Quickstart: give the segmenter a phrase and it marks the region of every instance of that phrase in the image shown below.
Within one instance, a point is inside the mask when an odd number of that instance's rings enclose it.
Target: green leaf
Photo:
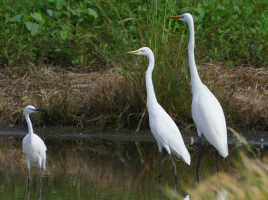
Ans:
[[[31,14],[32,17],[41,24],[44,20],[43,19],[40,13],[34,12],[36,13]]]
[[[66,4],[66,0],[56,0],[57,8],[61,10],[67,3]]]
[[[47,12],[50,17],[52,17],[57,16],[59,12],[49,9],[47,9]]]
[[[204,11],[206,10],[200,7],[196,8],[195,11],[199,13],[202,19],[204,16],[206,11]]]
[[[62,40],[66,40],[68,37],[68,36],[67,32],[62,30],[61,32],[60,30],[60,35],[62,39]]]
[[[190,8],[189,7],[185,7],[181,9],[181,13],[184,13],[189,12]]]
[[[31,33],[32,36],[34,36],[40,33],[41,31],[41,26],[39,24],[30,22],[25,22],[25,24],[27,28]]]
[[[93,9],[89,8],[87,10],[89,15],[93,17],[95,18],[93,19],[97,19],[98,17],[98,15]]]
[[[49,9],[47,9],[47,12],[49,16],[53,16],[53,12],[54,14],[53,10]]]
[[[22,16],[22,12],[21,14],[15,16],[11,18],[9,18],[9,22],[16,22],[20,20]]]
[[[70,9],[71,13],[75,16],[80,16],[81,11],[80,8],[76,8],[78,9]]]

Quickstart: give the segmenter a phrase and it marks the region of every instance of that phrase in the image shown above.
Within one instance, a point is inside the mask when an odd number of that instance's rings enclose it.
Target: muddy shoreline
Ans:
[[[121,142],[142,142],[155,143],[153,136],[149,130],[143,130],[136,132],[133,130],[104,131],[95,132],[85,129],[78,129],[75,127],[62,127],[57,126],[53,127],[35,127],[35,133],[45,140],[83,140],[94,139],[110,141]],[[268,146],[268,133],[263,131],[251,132],[240,132],[239,134],[246,139],[249,144],[255,146],[262,146],[260,147]],[[0,138],[14,137],[15,138],[23,138],[27,133],[27,127],[17,126],[8,126],[10,125],[0,123]],[[193,145],[198,143],[198,137],[196,131],[185,131],[181,133],[185,142],[185,143],[189,145]],[[240,146],[244,144],[228,129],[228,144]],[[202,139],[203,144],[208,144],[207,140],[203,136]]]

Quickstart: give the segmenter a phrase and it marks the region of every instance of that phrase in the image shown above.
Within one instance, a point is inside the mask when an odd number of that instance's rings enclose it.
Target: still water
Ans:
[[[196,184],[195,177],[195,170],[197,159],[197,146],[188,146],[192,159],[191,166],[187,165],[180,160],[176,160],[179,181],[177,185],[174,185],[174,181],[172,165],[165,151],[162,179],[160,184],[157,179],[158,173],[158,149],[156,144],[148,143],[122,142],[111,142],[96,140],[78,141],[71,141],[57,140],[45,141],[48,148],[47,155],[47,169],[44,173],[43,177],[42,186],[39,185],[39,170],[34,166],[31,171],[31,184],[29,192],[27,190],[27,171],[25,158],[21,150],[21,139],[5,139],[0,142],[1,146],[0,151],[0,199],[7,200],[37,199],[52,200],[117,199],[172,199],[172,196],[166,196],[166,188],[170,188],[174,191],[174,195],[178,193],[183,196],[187,195],[185,188],[192,187]],[[215,160],[215,149],[209,146],[204,148],[200,171],[200,180],[204,179],[216,173]],[[230,173],[237,173],[232,162],[236,158],[237,154],[235,148],[230,148],[230,156],[226,159],[220,158],[220,171],[224,171]]]

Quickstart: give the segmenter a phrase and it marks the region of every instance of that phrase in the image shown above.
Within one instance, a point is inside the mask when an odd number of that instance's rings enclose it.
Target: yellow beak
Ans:
[[[174,19],[179,19],[183,17],[182,15],[178,15],[176,16],[172,16],[169,18]]]
[[[135,50],[133,51],[125,52],[129,54],[134,54],[142,52],[139,50]]]

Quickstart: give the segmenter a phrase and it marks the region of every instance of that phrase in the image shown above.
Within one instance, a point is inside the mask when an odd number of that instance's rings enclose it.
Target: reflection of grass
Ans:
[[[152,172],[147,167],[152,165],[142,164],[139,160],[139,155],[136,151],[136,147],[134,143],[130,144],[118,144],[111,142],[104,142],[92,140],[87,142],[76,141],[72,142],[50,142],[46,141],[48,147],[47,168],[44,172],[43,187],[43,195],[44,199],[137,199],[141,199],[140,193],[135,191],[141,189],[143,194],[148,191],[143,187],[139,189],[140,177],[146,177],[147,182],[142,184],[150,184],[154,188],[157,185],[151,184],[154,180],[154,176],[150,176]],[[0,164],[1,168],[5,173],[0,173],[0,178],[3,183],[0,187],[0,192],[5,199],[12,199],[24,196],[26,186],[27,172],[25,158],[20,148],[20,142],[7,139],[1,143],[0,154]],[[31,198],[38,196],[38,182],[39,172],[36,167],[32,167],[31,174],[32,181],[31,192]],[[16,187],[17,194],[14,196],[12,192],[12,187]],[[155,196],[153,188],[147,196]],[[13,198],[8,198],[11,193]]]
[[[164,154],[164,163],[163,168],[162,187],[157,183],[158,167],[158,151],[156,144],[139,143],[144,156],[144,163],[142,164],[140,160],[140,156],[135,144],[127,142],[123,143],[105,142],[96,140],[82,141],[77,140],[72,142],[56,141],[45,141],[48,147],[48,152],[47,169],[44,174],[43,187],[43,199],[154,199],[158,198],[159,187],[165,188],[168,186],[172,188],[174,180],[172,165],[167,154]],[[202,171],[200,179],[204,181],[197,185],[195,179],[195,170],[197,159],[197,155],[194,147],[189,149],[192,157],[192,162],[191,166],[186,165],[183,161],[177,160],[178,173],[179,183],[176,191],[180,194],[190,194],[191,199],[212,199],[216,196],[215,191],[221,194],[229,194],[232,199],[242,199],[244,190],[253,190],[251,196],[260,194],[267,195],[260,190],[267,188],[267,166],[262,163],[258,160],[252,160],[243,154],[237,154],[235,148],[230,148],[230,156],[226,159],[220,159],[220,170],[227,173],[222,173],[215,175],[216,172],[214,155],[216,150],[212,147],[208,147],[204,148],[204,154],[201,165],[200,171]],[[0,173],[0,178],[3,184],[0,187],[0,192],[5,197],[12,194],[12,188],[16,188],[16,197],[20,197],[24,200],[27,175],[25,159],[21,151],[21,141],[16,141],[12,139],[2,139],[0,151],[0,164],[1,170],[5,173]],[[38,196],[38,178],[39,174],[38,170],[35,166],[31,171],[33,181],[31,198]],[[172,196],[177,194],[171,190]],[[235,165],[230,161],[235,160]],[[162,198],[165,199],[164,193]]]
[[[94,140],[85,142],[78,141],[68,142],[61,141],[55,142],[45,141],[48,147],[47,169],[44,173],[43,190],[43,197],[46,199],[60,199],[69,195],[74,199],[98,199],[102,198],[115,199],[157,199],[159,186],[157,181],[158,169],[158,150],[156,144],[139,143],[144,156],[144,163],[141,163],[139,154],[136,147],[135,143],[125,143],[103,142]],[[5,197],[11,194],[12,187],[16,187],[19,196],[24,196],[26,184],[27,174],[25,159],[20,148],[21,146],[21,141],[8,140],[1,142],[0,157],[0,165],[5,174],[0,173],[0,177],[3,181],[2,189]],[[179,180],[178,191],[183,185],[192,186],[194,178],[194,173],[195,165],[187,166],[182,160],[176,161],[178,169]],[[168,186],[173,187],[173,174],[172,165],[167,154],[165,154],[164,159],[162,187]],[[32,181],[33,179],[32,192],[33,196],[38,194],[38,180],[39,172],[37,168],[33,167],[31,173]],[[205,176],[209,176],[216,173],[204,170],[213,168],[214,160],[212,159],[205,162],[201,166]],[[211,148],[205,149],[206,155],[214,154],[214,151],[210,153]],[[192,150],[193,158],[193,164],[196,160],[196,156]],[[224,162],[222,167],[227,171],[227,166]],[[203,159],[208,160],[205,155]]]

